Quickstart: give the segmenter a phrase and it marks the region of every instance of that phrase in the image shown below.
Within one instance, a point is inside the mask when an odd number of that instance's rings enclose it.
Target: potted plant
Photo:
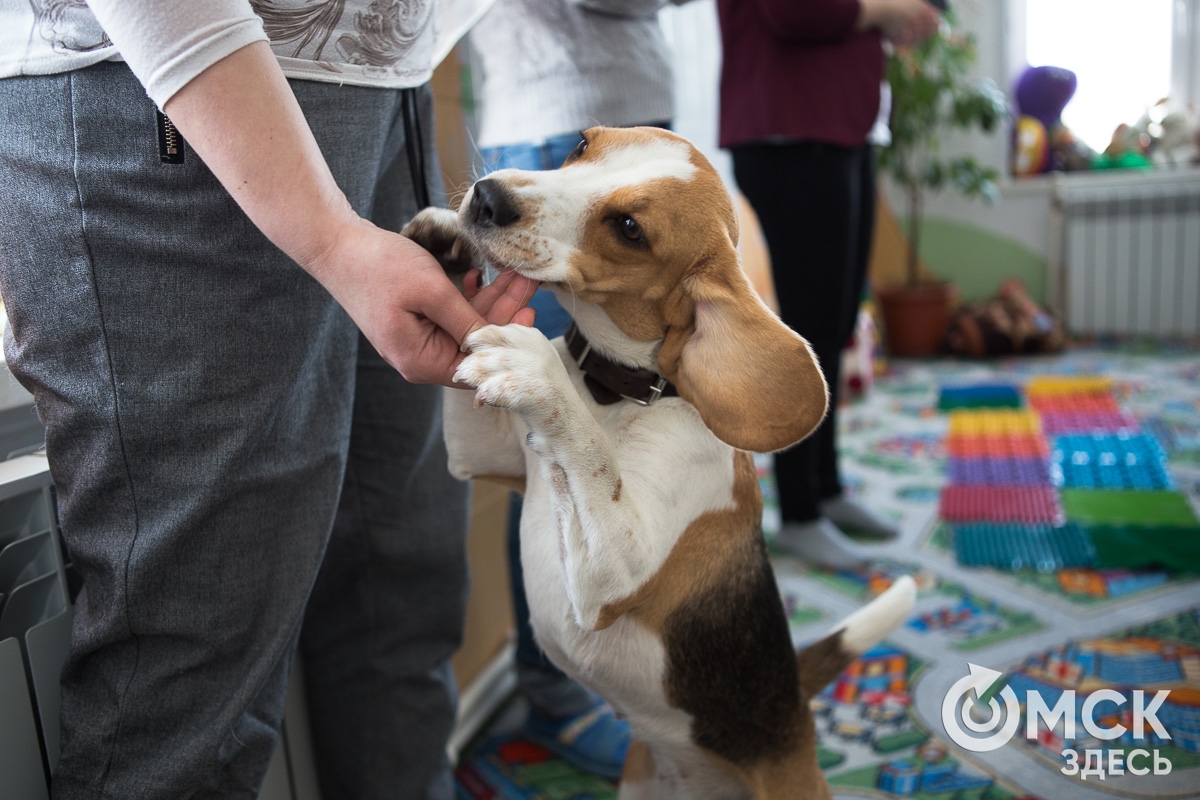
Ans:
[[[879,165],[904,192],[908,223],[908,246],[905,283],[877,289],[876,296],[882,315],[888,351],[897,356],[929,355],[941,348],[954,289],[947,282],[923,280],[918,268],[926,192],[950,187],[969,197],[981,197],[995,201],[997,171],[982,165],[973,157],[942,158],[939,153],[940,137],[950,129],[991,131],[1009,112],[1004,93],[991,80],[974,80],[968,74],[975,57],[974,37],[953,32],[949,13],[939,31],[916,47],[894,50],[888,56],[886,72],[892,93],[891,143],[880,151]]]

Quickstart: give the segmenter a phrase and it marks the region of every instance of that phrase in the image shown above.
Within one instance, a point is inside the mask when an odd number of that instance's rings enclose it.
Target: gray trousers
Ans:
[[[455,691],[447,660],[460,643],[466,591],[467,488],[448,476],[440,426],[439,388],[409,385],[381,360],[329,294],[258,232],[192,151],[182,165],[159,163],[155,108],[124,64],[104,63],[74,73],[0,80],[0,288],[11,320],[4,347],[12,373],[33,393],[44,425],[65,542],[83,581],[63,684],[63,750],[51,788],[54,798],[253,798],[276,742],[287,680],[297,646],[303,651],[323,798],[450,798],[453,793],[443,748],[454,717]],[[292,86],[339,184],[359,213],[394,231],[415,212],[399,92],[298,81]],[[425,144],[433,143],[430,94],[420,93]]]

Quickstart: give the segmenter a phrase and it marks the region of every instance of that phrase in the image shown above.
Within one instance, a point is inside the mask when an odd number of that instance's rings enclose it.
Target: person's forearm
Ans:
[[[900,47],[908,47],[926,39],[936,31],[939,23],[938,11],[925,0],[860,0],[861,6],[856,28],[860,31],[875,30],[894,45]]]
[[[179,90],[163,108],[181,133],[256,226],[276,245],[308,270],[318,263],[320,255],[335,239],[339,226],[359,221],[330,172],[300,108],[267,43],[257,42],[241,49],[214,64]]]

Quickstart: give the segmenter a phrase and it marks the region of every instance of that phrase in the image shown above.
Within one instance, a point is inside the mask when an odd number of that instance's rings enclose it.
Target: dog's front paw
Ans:
[[[411,239],[431,253],[436,258],[448,275],[458,278],[472,268],[483,269],[483,260],[476,249],[462,236],[457,214],[450,209],[430,207],[422,210],[402,229],[401,234]]]
[[[492,326],[484,327],[468,336],[465,342],[469,353],[455,374],[455,380],[476,387],[476,403],[509,409],[523,416],[532,428],[544,428],[560,420],[562,402],[569,388],[569,379],[562,362],[554,348],[539,330],[518,325]]]

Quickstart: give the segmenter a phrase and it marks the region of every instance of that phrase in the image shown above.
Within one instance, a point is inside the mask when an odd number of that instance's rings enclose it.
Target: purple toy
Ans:
[[[1018,80],[1015,92],[1015,97],[1020,114],[1035,118],[1043,124],[1048,132],[1059,124],[1062,112],[1075,93],[1077,86],[1077,78],[1074,72],[1061,67],[1042,66],[1028,68]]]

